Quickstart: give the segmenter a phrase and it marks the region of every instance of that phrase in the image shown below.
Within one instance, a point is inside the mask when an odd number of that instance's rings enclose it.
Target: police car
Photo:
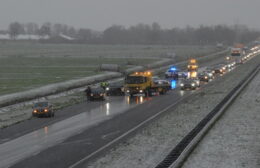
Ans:
[[[165,78],[171,78],[175,80],[178,79],[179,75],[178,74],[179,70],[175,67],[170,67],[165,73]]]

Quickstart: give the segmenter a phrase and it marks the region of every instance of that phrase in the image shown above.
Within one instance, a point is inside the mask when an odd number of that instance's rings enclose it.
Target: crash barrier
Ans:
[[[127,69],[123,72],[121,72],[125,75],[133,73],[139,71],[143,71],[146,69],[142,66],[137,66]]]
[[[105,71],[120,72],[121,70],[121,66],[117,64],[101,64],[100,67],[100,71]]]
[[[238,96],[245,88],[254,78],[256,76],[260,69],[260,65],[257,65],[248,75],[223,98],[221,102],[216,105],[213,110],[206,115],[185,137],[181,140],[165,158],[165,159],[158,164],[155,168],[169,168],[167,167],[175,168],[179,168],[187,158],[192,151],[214,124],[224,113],[227,108],[233,103]]]
[[[138,71],[143,71],[148,69],[147,67],[150,67],[149,69],[154,69],[153,72],[155,74],[161,73],[161,72],[166,70],[167,69],[171,66],[172,62],[167,59],[160,61],[146,66],[146,67],[143,66],[138,66],[130,68],[121,73],[117,72],[107,72],[104,74],[96,75],[74,80],[67,81],[48,85],[26,91],[11,94],[0,96],[0,107],[2,107],[30,100],[55,94],[70,90],[76,88],[82,87],[88,85],[98,83],[98,82],[110,80],[115,78],[119,78],[131,73]],[[214,58],[219,55],[227,53],[228,49],[224,51],[220,52],[198,58],[198,60],[209,60],[210,58]],[[175,64],[173,65],[184,66],[187,62],[187,61],[183,61]]]
[[[112,79],[122,77],[122,73],[111,72],[107,72],[104,74],[102,74],[83,78],[74,80],[71,80],[59,83],[51,84],[41,87],[22,92],[16,93],[0,96],[0,107],[2,107],[22,102],[38,98],[43,97],[50,95],[55,94],[69,90],[75,88],[81,87],[95,83]]]
[[[145,65],[145,68],[149,70],[150,69],[151,69],[163,66],[167,65],[172,64],[174,63],[174,59],[163,59],[163,60],[156,62],[152,64]]]
[[[174,63],[174,61],[170,59],[163,59],[163,60],[150,64],[143,66],[138,66],[127,69],[122,73],[125,75],[129,74],[139,71],[152,70],[152,69],[168,65],[169,67],[169,65]]]
[[[195,59],[199,60],[197,61],[201,63],[208,61],[209,61],[216,58],[216,57],[220,57],[223,56],[228,53],[228,50],[223,50],[225,51],[222,51],[215,53],[205,56],[203,56]],[[187,60],[183,61],[173,64],[162,66],[158,68],[152,70],[153,74],[159,74],[165,71],[165,70],[169,69],[170,66],[174,66],[181,67],[181,68],[186,66],[187,64]],[[170,61],[169,63],[171,63]]]

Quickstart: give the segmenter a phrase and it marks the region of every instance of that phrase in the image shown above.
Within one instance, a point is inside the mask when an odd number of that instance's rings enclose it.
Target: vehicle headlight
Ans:
[[[179,85],[182,87],[185,85],[182,83]]]
[[[129,93],[131,91],[128,90],[125,92]]]
[[[214,75],[211,73],[209,73],[209,76],[212,77]]]
[[[107,87],[106,90],[107,91],[109,91],[111,89]]]
[[[194,87],[195,85],[195,83],[190,84]]]
[[[143,90],[138,91],[141,93],[143,93]]]
[[[33,110],[34,113],[37,113],[37,110]]]
[[[205,80],[206,79],[209,77],[205,76]]]
[[[91,96],[93,96],[93,93],[91,93]]]
[[[44,109],[44,112],[48,112],[48,109]]]
[[[102,92],[100,95],[101,96],[103,96]]]

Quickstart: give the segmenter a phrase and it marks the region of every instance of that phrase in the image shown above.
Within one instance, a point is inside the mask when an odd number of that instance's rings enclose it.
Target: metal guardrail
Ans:
[[[182,139],[166,157],[165,159],[156,166],[156,168],[167,168],[169,167],[174,168],[179,168],[191,152],[207,132],[218,119],[224,112],[233,102],[236,98],[254,78],[260,70],[260,64],[258,64],[249,74],[249,75],[244,78],[240,83],[229,92],[227,96],[225,96],[223,100],[204,118]]]

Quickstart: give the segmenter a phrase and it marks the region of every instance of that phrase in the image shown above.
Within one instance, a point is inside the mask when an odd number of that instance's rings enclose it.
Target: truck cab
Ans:
[[[136,72],[132,74],[127,76],[125,80],[125,85],[126,89],[125,89],[127,93],[128,93],[132,96],[134,94],[143,93],[147,92],[148,89],[152,87],[152,77],[151,72]]]
[[[151,93],[158,92],[161,94],[162,94],[166,93],[169,89],[171,84],[160,81],[157,82],[155,81],[151,72],[135,72],[135,73],[128,75],[125,79],[125,89],[126,93],[130,95],[131,97],[136,94],[145,94],[145,96],[149,96],[153,94]]]

